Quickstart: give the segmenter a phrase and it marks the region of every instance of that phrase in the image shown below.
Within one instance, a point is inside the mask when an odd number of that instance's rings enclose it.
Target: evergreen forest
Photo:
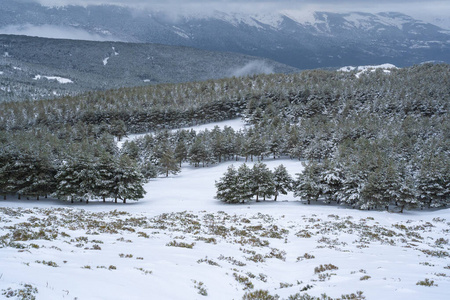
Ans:
[[[395,206],[400,210],[416,208],[446,207],[450,200],[450,119],[448,115],[450,98],[450,64],[423,64],[412,67],[387,71],[378,69],[363,73],[319,70],[312,70],[294,74],[257,75],[179,84],[164,84],[85,93],[80,95],[49,100],[6,102],[0,103],[0,194],[40,198],[49,195],[65,201],[89,201],[94,199],[137,200],[144,196],[143,183],[155,177],[178,173],[183,162],[200,168],[231,160],[262,161],[266,158],[287,158],[305,161],[305,169],[293,179],[285,177],[285,183],[275,189],[275,173],[284,173],[281,166],[273,172],[256,163],[253,171],[246,167],[236,171],[232,166],[217,184],[217,199],[232,203],[271,198],[290,189],[297,198],[308,203],[319,200],[362,209],[388,209]],[[248,126],[239,130],[228,127],[201,131],[172,129],[226,120],[242,117]],[[117,141],[131,133],[149,133],[118,148]],[[246,181],[234,179],[240,171]],[[234,189],[234,193],[222,193],[226,187]]]

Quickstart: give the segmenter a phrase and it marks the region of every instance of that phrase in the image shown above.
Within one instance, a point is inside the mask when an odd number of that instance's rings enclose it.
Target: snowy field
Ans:
[[[450,294],[450,266],[449,251],[450,210],[422,211],[408,211],[402,214],[373,211],[360,211],[338,206],[300,203],[292,194],[279,196],[279,201],[228,205],[215,200],[215,183],[232,163],[238,168],[243,160],[197,169],[186,164],[179,175],[155,179],[144,185],[147,192],[144,199],[133,203],[121,204],[96,202],[71,204],[54,200],[0,200],[0,299],[21,291],[41,299],[241,299],[247,293],[264,290],[283,299],[302,299],[300,295],[320,296],[325,293],[333,299],[360,291],[362,295],[353,299],[448,299]],[[271,170],[283,163],[292,175],[302,170],[301,161],[281,160],[264,160]]]

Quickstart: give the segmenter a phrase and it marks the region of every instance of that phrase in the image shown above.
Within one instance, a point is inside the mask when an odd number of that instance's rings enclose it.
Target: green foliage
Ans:
[[[419,281],[415,284],[417,285],[430,287],[434,286],[438,286],[438,285],[434,283],[434,281],[427,278],[424,280]]]

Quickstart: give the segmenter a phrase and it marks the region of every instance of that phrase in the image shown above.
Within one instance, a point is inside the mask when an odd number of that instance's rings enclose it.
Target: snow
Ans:
[[[362,290],[367,299],[448,299],[450,283],[448,257],[428,256],[424,251],[449,252],[449,247],[450,209],[430,211],[410,211],[400,214],[378,211],[361,211],[335,205],[303,204],[291,194],[280,196],[278,201],[228,205],[215,200],[215,181],[221,178],[229,165],[233,164],[237,167],[245,162],[241,159],[204,168],[197,168],[184,164],[180,174],[152,180],[144,186],[147,192],[144,199],[129,204],[96,202],[71,204],[54,200],[15,200],[12,196],[6,200],[0,200],[0,239],[17,228],[24,228],[38,232],[42,223],[48,234],[58,231],[58,237],[16,242],[30,247],[23,249],[0,245],[0,296],[6,288],[18,289],[23,284],[31,284],[38,289],[37,299],[241,299],[246,291],[244,285],[236,280],[234,273],[253,282],[254,288],[248,291],[264,289],[285,299],[309,285],[308,294],[318,296],[325,293],[332,298]],[[272,169],[283,163],[292,176],[303,169],[301,161],[283,158],[263,160]],[[193,126],[196,131],[226,125],[238,129],[244,126],[241,120]],[[319,265],[334,264],[339,269],[323,272],[323,282],[313,270]],[[192,249],[166,246],[173,241],[194,244]],[[434,281],[437,286],[428,287],[415,284],[427,278]],[[209,296],[205,297],[198,294],[201,281]],[[42,261],[54,261],[59,267],[45,266]],[[259,240],[269,242],[268,246],[251,244]],[[263,235],[270,232],[280,234],[279,238]],[[302,259],[305,253],[313,255],[313,259]],[[256,254],[260,254],[261,261],[253,261]],[[370,276],[369,280],[361,280],[361,276]],[[444,243],[438,246],[441,237]],[[93,225],[83,229],[82,225]],[[95,250],[94,244],[102,249]]]
[[[109,57],[105,58],[103,60],[103,65],[106,66],[108,62],[109,58]]]
[[[357,66],[359,67],[350,66],[346,66],[339,69],[337,70],[343,72],[348,72],[356,70],[360,71],[354,75],[358,78],[363,74],[367,72],[373,72],[377,69],[382,69],[386,74],[390,73],[392,69],[398,69],[395,65],[387,63],[379,65]]]
[[[117,53],[115,47],[112,47],[112,49],[114,53],[115,56],[118,56],[119,55],[118,51]]]
[[[23,70],[19,67],[17,67],[13,66],[14,71],[15,70],[20,70],[18,71]]]
[[[2,71],[0,71],[0,75],[3,75],[5,73]]]
[[[312,10],[283,10],[281,13],[287,17],[301,24],[314,25],[317,21],[316,16],[316,12]]]
[[[73,83],[73,81],[67,78],[65,78],[57,76],[47,76],[37,75],[32,79],[36,80],[43,79],[41,78],[46,78],[48,80],[55,80],[60,83],[62,84]]]
[[[173,31],[178,35],[186,39],[189,39],[189,36],[181,29],[175,26],[172,27],[176,30]]]

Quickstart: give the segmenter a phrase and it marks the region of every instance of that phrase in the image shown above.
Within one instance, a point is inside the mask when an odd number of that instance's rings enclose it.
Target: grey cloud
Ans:
[[[268,65],[268,64],[263,61],[254,61],[247,63],[245,66],[231,70],[230,71],[231,76],[235,76],[237,77],[256,74],[269,74],[274,73],[274,71],[273,67]]]
[[[380,12],[393,11],[405,13],[419,19],[428,20],[438,17],[448,19],[450,8],[450,1],[446,0],[432,0],[428,1],[418,0],[316,0],[283,0],[279,1],[269,0],[126,0],[16,0],[17,1],[33,1],[49,6],[79,5],[83,6],[105,4],[126,6],[139,9],[146,8],[150,9],[163,10],[175,16],[181,13],[192,12],[202,12],[214,10],[245,12],[274,12],[286,9],[294,9],[314,11],[345,12],[355,11],[370,12]]]
[[[106,41],[106,40],[110,41],[112,40],[118,41],[114,37],[106,35],[93,34],[88,32],[81,29],[74,28],[70,27],[66,27],[47,25],[38,26],[27,24],[23,25],[11,25],[1,28],[0,29],[1,34],[12,34],[19,35],[36,36],[50,38],[59,38],[79,40]]]

